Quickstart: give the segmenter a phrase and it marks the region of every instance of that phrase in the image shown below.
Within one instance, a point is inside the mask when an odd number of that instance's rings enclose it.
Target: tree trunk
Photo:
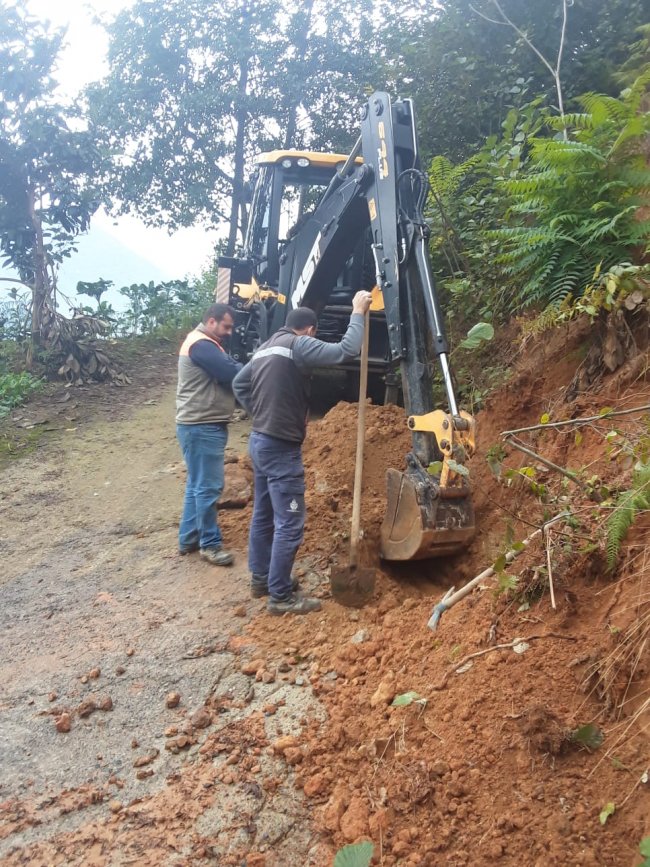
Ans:
[[[28,366],[31,366],[34,349],[41,344],[44,336],[43,332],[44,312],[51,294],[51,288],[47,267],[47,257],[44,247],[43,233],[40,218],[36,210],[36,198],[35,191],[30,187],[27,194],[27,205],[33,232],[34,241],[33,246],[33,263],[34,277],[32,289],[31,349],[28,355]]]
[[[240,202],[240,228],[242,239],[246,237],[248,225],[248,217],[247,202],[243,196]]]
[[[297,48],[296,59],[296,66],[300,66],[304,61],[308,45],[308,38],[314,0],[307,0],[300,14],[303,22],[300,32],[297,37],[295,43]],[[288,106],[288,118],[283,147],[287,149],[295,146],[295,139],[297,128],[297,112],[302,100],[302,89],[299,89],[292,104]],[[301,70],[298,68],[296,79],[300,81],[304,81],[306,77],[301,74]]]
[[[248,65],[250,58],[246,56],[240,60],[240,74],[238,84],[238,103],[235,109],[235,115],[237,128],[236,135],[234,158],[234,173],[230,217],[229,235],[227,244],[226,255],[232,256],[235,250],[238,235],[240,204],[244,204],[244,162],[247,116],[246,101],[249,73]]]

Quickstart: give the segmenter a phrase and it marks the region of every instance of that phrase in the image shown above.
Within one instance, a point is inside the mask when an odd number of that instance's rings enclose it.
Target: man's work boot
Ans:
[[[321,610],[321,603],[318,599],[301,596],[293,592],[286,600],[277,600],[271,597],[267,603],[267,612],[273,615],[280,616],[289,613],[289,614],[302,615]]]
[[[220,566],[231,566],[234,562],[234,555],[222,548],[202,548],[200,551],[200,556],[213,565]]]
[[[250,587],[251,597],[254,598],[261,598],[269,595],[268,580],[268,576],[264,575],[260,575],[253,573],[251,577]],[[292,576],[292,591],[295,592],[299,590],[299,579]]]
[[[200,547],[198,543],[193,543],[188,546],[184,547],[180,547],[178,552],[180,556],[184,556],[199,551]]]

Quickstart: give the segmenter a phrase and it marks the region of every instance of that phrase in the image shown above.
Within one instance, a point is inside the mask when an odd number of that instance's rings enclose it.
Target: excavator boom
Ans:
[[[218,276],[221,288],[229,287],[229,300],[249,316],[236,330],[241,342],[264,339],[283,325],[288,311],[298,306],[309,306],[319,314],[319,323],[346,320],[346,297],[356,289],[374,287],[382,312],[371,318],[371,348],[375,343],[372,329],[383,328],[380,356],[373,361],[389,373],[399,371],[413,445],[402,469],[387,470],[387,508],[381,531],[381,556],[388,560],[409,560],[454,554],[465,547],[474,534],[474,515],[466,463],[474,449],[474,418],[458,409],[451,376],[443,318],[429,264],[427,248],[429,231],[423,215],[428,183],[420,165],[412,100],[391,101],[388,93],[375,92],[361,109],[361,134],[348,157],[315,157],[307,153],[267,155],[255,192],[243,260],[224,260],[230,277]],[[288,200],[300,204],[300,218],[282,241],[281,200],[288,188]],[[431,357],[437,358],[446,394],[447,410],[434,408]],[[307,194],[300,177],[319,183],[321,192],[311,208],[303,207]],[[256,326],[251,329],[252,313],[257,310]],[[239,272],[239,285],[232,279]]]

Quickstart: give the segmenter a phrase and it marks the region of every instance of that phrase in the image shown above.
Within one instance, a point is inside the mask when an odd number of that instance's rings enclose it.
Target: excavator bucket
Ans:
[[[402,561],[452,555],[464,549],[475,533],[474,513],[469,487],[441,488],[433,478],[414,470],[403,472],[390,468],[387,472],[387,508],[381,530],[381,556],[388,561]]]

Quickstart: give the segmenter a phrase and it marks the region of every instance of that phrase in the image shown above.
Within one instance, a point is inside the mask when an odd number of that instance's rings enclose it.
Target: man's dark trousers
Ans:
[[[267,576],[270,597],[281,600],[288,598],[292,591],[291,572],[297,551],[302,541],[305,521],[304,474],[300,443],[283,440],[260,433],[252,432],[249,443],[249,449],[254,469],[254,508],[249,537],[249,569],[255,576]]]

